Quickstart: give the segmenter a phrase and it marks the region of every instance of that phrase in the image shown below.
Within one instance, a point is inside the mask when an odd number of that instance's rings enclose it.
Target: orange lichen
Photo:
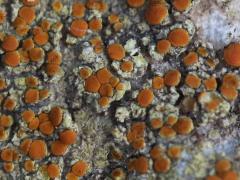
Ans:
[[[44,122],[49,121],[49,118],[47,113],[43,112],[41,112],[38,116],[40,123],[40,124]]]
[[[29,122],[28,127],[30,130],[34,130],[38,129],[39,125],[39,119],[37,118],[35,118]]]
[[[119,82],[115,88],[117,91],[121,91],[125,89],[125,84],[120,82]]]
[[[152,87],[153,89],[157,89],[158,90],[163,88],[164,86],[164,78],[163,78],[159,76],[155,76],[152,80]]]
[[[85,35],[87,32],[88,26],[87,22],[81,19],[75,19],[77,20],[73,20],[70,26],[70,31],[72,35],[77,37],[81,37],[85,36]]]
[[[60,168],[57,164],[51,163],[53,164],[49,164],[47,167],[47,172],[49,177],[53,179],[59,177],[60,175]]]
[[[50,30],[51,26],[51,22],[46,19],[44,19],[41,21],[41,25],[39,26],[41,26],[42,30],[46,32]]]
[[[150,155],[152,159],[157,159],[161,157],[163,153],[162,147],[161,149],[159,146],[155,145],[150,151]]]
[[[206,89],[206,90],[211,91],[212,91],[216,90],[217,86],[217,82],[215,77],[211,77],[205,80],[203,81],[205,82],[203,82]]]
[[[3,168],[5,172],[10,173],[14,170],[14,164],[11,162],[4,162],[3,164]]]
[[[5,36],[3,41],[1,45],[2,49],[5,51],[13,51],[17,49],[19,45],[19,42],[17,38],[13,35],[9,35]]]
[[[164,40],[160,40],[157,42],[156,49],[157,52],[164,55],[165,54],[166,54],[170,51],[171,45],[170,41],[163,39]]]
[[[182,12],[187,10],[191,5],[191,0],[174,0],[173,3],[174,8],[178,11]]]
[[[39,84],[39,79],[37,77],[33,76],[30,76],[25,78],[25,82],[28,87],[37,87]]]
[[[231,168],[231,162],[229,160],[225,159],[220,159],[222,160],[218,160],[215,165],[215,169],[218,174],[221,174],[226,172],[230,170]]]
[[[163,125],[163,121],[159,118],[155,118],[151,120],[150,123],[152,128],[154,129],[158,129],[162,127]]]
[[[235,89],[231,87],[224,85],[223,84],[220,88],[220,91],[223,97],[230,101],[232,101],[236,99],[238,95],[238,91]]]
[[[85,82],[85,89],[87,92],[96,93],[97,93],[101,85],[98,79],[95,75],[92,75],[86,79]]]
[[[167,139],[174,138],[176,136],[176,132],[175,131],[172,127],[164,126],[160,129],[159,135],[164,138],[169,138]]]
[[[26,110],[22,113],[21,117],[22,115],[22,119],[28,123],[34,119],[35,117],[35,113],[31,110]]]
[[[80,77],[84,79],[88,79],[86,78],[90,77],[91,73],[92,75],[92,70],[90,68],[86,67],[82,68],[81,68],[79,72]]]
[[[72,172],[68,172],[66,176],[66,180],[78,180],[78,176],[77,176],[73,173]]]
[[[178,159],[181,155],[182,151],[182,147],[181,146],[173,145],[175,146],[171,146],[167,151],[168,156],[173,159]]]
[[[234,171],[230,171],[228,172],[227,172],[224,174],[222,179],[225,180],[238,180],[239,178],[238,174],[236,174],[238,173]]]
[[[13,111],[17,104],[15,100],[11,98],[7,98],[7,100],[6,98],[3,104],[4,109],[9,111]]]
[[[229,74],[225,74],[223,78],[223,85],[231,88],[237,89],[239,86],[239,79],[238,75],[231,73],[227,73]]]
[[[98,103],[102,108],[103,106],[103,108],[108,106],[110,102],[110,99],[107,97],[102,97],[100,98],[99,98]]]
[[[197,63],[198,61],[198,54],[195,52],[190,52],[183,58],[183,62],[185,66],[190,66]]]
[[[208,180],[221,180],[221,178],[215,175],[211,175],[213,176],[209,176],[205,179]]]
[[[39,100],[39,91],[37,89],[33,89],[32,88],[28,89],[25,93],[24,98],[25,103],[30,104],[37,103]]]
[[[62,156],[66,153],[68,146],[60,141],[61,140],[55,140],[57,141],[53,141],[51,145],[51,153],[56,156]]]
[[[33,48],[29,50],[29,59],[30,57],[31,61],[35,62],[39,62],[42,58],[43,60],[44,52],[42,48]]]
[[[23,49],[28,50],[32,49],[33,47],[34,49],[34,43],[32,39],[33,38],[29,38],[25,40],[24,40],[22,45]]]
[[[9,161],[9,162],[13,161],[13,150],[10,148],[6,148],[1,151],[1,155],[0,155],[2,160],[5,161]]]
[[[30,147],[30,146],[32,142],[32,140],[30,139],[26,139],[22,141],[19,147],[22,153],[24,154],[28,154]]]
[[[20,55],[18,51],[10,51],[12,52],[8,52],[3,56],[3,60],[6,65],[12,67],[17,67],[20,63]]]
[[[46,67],[46,72],[48,76],[55,76],[56,75],[61,71],[61,67],[59,65],[55,64],[47,64]]]
[[[196,75],[192,74],[188,74],[186,77],[185,81],[186,85],[190,87],[190,88],[197,89],[201,84],[201,79]]]
[[[95,10],[99,10],[100,8],[100,4],[98,0],[89,0],[86,2],[86,6],[88,9]]]
[[[47,53],[47,63],[55,64],[60,65],[62,61],[62,56],[60,52],[55,50],[53,50]]]
[[[0,24],[3,24],[5,22],[6,16],[6,12],[2,10],[0,10]]]
[[[53,107],[49,113],[49,119],[55,127],[60,125],[63,119],[63,111],[61,107],[55,106],[57,107]]]
[[[8,134],[4,128],[5,127],[0,127],[0,141],[6,140],[8,135]]]
[[[97,31],[97,32],[101,30],[102,28],[102,19],[92,18],[94,19],[90,20],[89,24],[87,25],[89,25],[89,29],[91,29],[93,31]]]
[[[183,135],[187,135],[187,134],[191,133],[191,132],[194,128],[193,124],[192,119],[191,119],[187,117],[180,117],[177,122],[174,126],[175,131],[179,134]]]
[[[18,12],[19,17],[23,18],[24,19],[26,23],[30,24],[34,21],[36,17],[34,8],[29,7],[25,6],[24,6],[20,8]]]
[[[164,84],[168,86],[176,86],[180,83],[181,77],[181,73],[176,69],[172,70],[171,70],[167,72],[164,76]]]
[[[135,139],[131,144],[134,149],[137,150],[143,149],[145,146],[145,142],[144,138],[137,138],[139,139]]]
[[[6,89],[7,87],[7,85],[5,79],[1,78],[0,79],[0,91]]]
[[[129,72],[133,71],[134,65],[132,61],[124,61],[122,62],[120,67],[123,72]]]
[[[26,21],[22,18],[18,16],[17,16],[13,22],[12,23],[13,27],[16,28],[21,27],[25,27],[27,25]]]
[[[160,173],[167,173],[169,170],[171,166],[171,161],[166,157],[161,157],[157,158],[154,162],[153,167],[155,171],[155,172]]]
[[[145,123],[141,122],[136,122],[132,124],[131,129],[127,134],[127,139],[129,143],[132,143],[140,138],[142,138],[144,135],[144,131],[146,126]]]
[[[128,5],[133,8],[138,8],[144,5],[145,1],[146,0],[127,0]]]
[[[77,133],[75,131],[71,130],[66,130],[62,132],[60,132],[59,137],[60,141],[65,144],[70,145],[75,143],[77,139]]]
[[[120,44],[116,43],[112,44],[110,44],[107,48],[107,52],[110,59],[114,61],[116,61],[114,60],[118,61],[122,60],[125,56],[125,51],[124,47]]]
[[[108,16],[108,20],[110,24],[114,24],[119,22],[120,20],[118,15],[114,14],[111,14]]]
[[[114,88],[118,85],[120,80],[118,80],[120,79],[114,76],[110,78],[109,82],[112,86]]]
[[[34,161],[30,160],[26,160],[24,163],[24,167],[25,171],[29,172],[33,172],[35,170],[35,166]]]
[[[171,30],[168,35],[168,39],[171,43],[173,46],[178,47],[183,47],[187,46],[190,40],[189,34],[188,31],[182,28],[176,28],[172,30]]]
[[[139,106],[144,107],[144,108],[149,106],[152,102],[154,98],[154,95],[151,89],[144,89],[140,91],[137,97],[137,102]]]
[[[85,161],[81,160],[80,160],[75,163],[73,165],[71,169],[73,173],[77,176],[81,177],[85,175],[87,173],[88,167],[89,166]]]
[[[76,3],[73,3],[72,8],[72,16],[76,17],[81,18],[85,15],[85,9],[86,9],[83,3],[78,2],[74,2]]]
[[[123,169],[121,168],[117,168],[113,170],[112,169],[111,176],[113,179],[114,180],[121,180],[125,179],[125,174]]]
[[[240,65],[240,44],[238,43],[233,43],[231,44],[224,49],[224,59],[227,64],[234,67],[239,67]]]
[[[18,51],[20,55],[20,61],[24,63],[29,63],[30,60],[28,51],[27,50],[19,49]]]
[[[28,31],[29,33],[30,27],[27,25],[19,27],[16,28],[16,34],[20,36],[24,36],[27,35]]]
[[[49,90],[47,89],[41,89],[43,90],[39,90],[39,96],[40,100],[42,100],[48,98],[50,94],[49,95]]]
[[[117,32],[121,30],[123,28],[124,24],[122,22],[118,22],[114,24],[113,27],[114,31]]]
[[[41,123],[40,123],[39,127],[39,131],[43,134],[45,135],[49,135],[53,134],[54,130],[54,127],[51,121],[46,121]]]
[[[34,42],[38,45],[41,46],[45,45],[47,42],[48,44],[49,36],[47,32],[38,32],[40,33],[36,33],[33,37]]]
[[[110,97],[113,96],[113,89],[111,85],[109,84],[105,84],[101,85],[101,86],[99,90],[99,94],[102,96]]]
[[[207,110],[208,111],[215,111],[219,106],[222,101],[220,98],[214,97],[216,98],[212,98],[212,100],[210,102],[206,103],[205,107]]]
[[[58,13],[62,10],[63,6],[62,2],[60,1],[62,0],[57,0],[53,1],[53,3],[51,5],[53,10]]]
[[[38,0],[22,0],[23,4],[27,6],[34,6],[38,5],[40,1]]]
[[[145,18],[148,24],[153,25],[157,25],[164,21],[167,17],[168,15],[168,10],[165,4],[163,3],[150,3],[145,12]]]
[[[146,174],[149,168],[149,162],[148,158],[145,157],[145,156],[142,156],[138,157],[138,158],[134,160],[134,168],[136,171],[137,172],[141,174]]]
[[[103,68],[97,71],[96,76],[98,80],[101,84],[109,83],[111,77],[113,76],[111,72],[105,67],[106,68]]]
[[[177,121],[178,120],[176,116],[173,115],[169,115],[167,118],[166,124],[170,126],[173,126]]]
[[[12,126],[13,122],[13,120],[11,116],[9,115],[1,115],[0,120],[0,126],[3,127],[7,128],[11,126]]]
[[[46,141],[40,140],[33,140],[30,146],[28,156],[29,154],[29,157],[35,160],[40,160],[44,158],[47,154],[47,146],[45,142]]]

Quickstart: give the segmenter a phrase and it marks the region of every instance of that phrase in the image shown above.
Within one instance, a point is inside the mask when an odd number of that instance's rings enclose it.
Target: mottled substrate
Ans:
[[[221,54],[215,54],[212,47],[197,40],[194,26],[190,20],[176,23],[176,19],[186,19],[187,13],[180,16],[177,12],[173,12],[168,20],[162,25],[150,27],[145,21],[143,17],[145,6],[137,10],[129,8],[125,1],[109,0],[108,2],[110,11],[120,15],[121,20],[124,24],[124,29],[116,33],[110,31],[107,23],[102,36],[103,41],[106,46],[112,41],[121,43],[129,54],[129,58],[133,59],[135,67],[132,75],[116,71],[118,64],[110,64],[106,56],[95,54],[91,48],[88,36],[79,40],[64,36],[59,45],[63,58],[62,66],[64,75],[55,79],[51,79],[50,83],[46,82],[53,94],[49,100],[42,105],[57,105],[63,107],[69,112],[72,119],[77,125],[79,136],[78,141],[63,159],[58,160],[62,166],[64,161],[64,169],[62,175],[62,180],[73,162],[79,159],[84,160],[90,164],[89,174],[83,179],[108,179],[113,168],[122,167],[127,172],[126,160],[141,154],[148,156],[150,148],[155,144],[162,144],[166,149],[173,144],[183,145],[183,152],[179,160],[172,162],[171,169],[166,175],[155,173],[151,166],[147,174],[141,176],[135,172],[128,174],[128,179],[189,179],[203,178],[212,173],[216,159],[226,157],[232,160],[235,170],[240,170],[240,164],[237,160],[240,156],[239,152],[238,111],[239,113],[238,100],[231,104],[224,100],[217,112],[207,112],[203,104],[193,102],[194,106],[186,107],[182,104],[195,96],[198,92],[188,87],[181,81],[182,88],[178,89],[174,87],[166,88],[156,92],[156,96],[152,106],[146,109],[138,106],[135,99],[140,89],[151,87],[151,76],[156,75],[164,75],[168,70],[176,68],[180,70],[183,78],[190,72],[195,73],[203,80],[213,75],[220,77],[231,69],[225,68]],[[174,139],[168,140],[161,138],[149,128],[146,129],[145,139],[147,143],[145,148],[135,152],[126,140],[126,133],[130,128],[133,121],[144,121],[148,123],[154,116],[155,110],[158,106],[166,108],[166,112],[160,112],[157,116],[166,117],[170,114],[178,116],[185,115],[192,117],[195,128],[190,136],[178,136]],[[132,84],[121,100],[113,102],[110,107],[102,110],[97,104],[95,95],[82,95],[83,82],[80,83],[78,71],[80,67],[87,65],[95,71],[107,65],[112,66],[112,72],[123,81]],[[169,30],[178,26],[187,28],[192,39],[192,43],[188,47],[172,49],[169,54],[163,57],[155,52],[155,43],[158,39],[165,38]],[[196,50],[200,46],[206,47],[209,53],[208,57],[200,57],[199,62],[190,68],[185,68],[182,61],[185,51]],[[110,160],[109,153],[112,147],[120,148],[124,156],[124,160],[118,161]],[[17,167],[13,173],[8,175],[1,173],[2,179],[27,179]],[[38,18],[51,14],[47,1],[42,1],[42,11]],[[219,65],[213,70],[206,62],[210,57]],[[2,72],[6,79],[10,79],[14,74]],[[63,1],[66,7],[71,7],[69,1]],[[32,174],[28,179],[37,178],[37,174]],[[69,22],[63,15],[62,21]],[[5,147],[6,143],[1,143],[1,147]],[[198,91],[204,89],[202,84]],[[8,9],[10,4],[4,4]],[[13,128],[10,133],[15,133]],[[149,164],[154,163],[149,159]],[[75,46],[66,44],[69,42]],[[15,112],[21,113],[21,109]],[[239,73],[237,69],[234,73]],[[46,81],[49,79],[45,75]],[[64,28],[63,32],[68,31]]]

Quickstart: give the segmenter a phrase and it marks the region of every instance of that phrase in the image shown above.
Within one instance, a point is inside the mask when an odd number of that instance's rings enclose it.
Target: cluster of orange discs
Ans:
[[[8,131],[11,127],[13,124],[13,120],[12,116],[3,114],[0,117],[0,141],[5,141],[8,137]]]

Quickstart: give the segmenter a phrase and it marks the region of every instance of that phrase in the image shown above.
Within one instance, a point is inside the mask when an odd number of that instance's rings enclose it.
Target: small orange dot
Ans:
[[[41,89],[43,90],[39,90],[39,96],[40,100],[43,100],[49,97],[50,93],[49,95],[49,90],[47,89]]]
[[[181,28],[177,28],[172,30],[171,30],[168,35],[168,39],[171,43],[173,46],[178,47],[184,47],[188,45],[190,40],[189,34],[187,30]]]
[[[24,0],[22,1],[24,5],[29,6],[34,6],[38,5],[40,1],[38,0]]]
[[[7,85],[5,79],[1,78],[0,79],[0,91],[6,89],[7,87]]]
[[[20,63],[20,55],[18,51],[13,51],[5,53],[4,57],[3,58],[4,63],[8,66],[13,67],[17,67]]]
[[[215,77],[211,77],[205,80],[204,81],[204,85],[206,89],[206,90],[211,91],[212,91],[216,90],[217,86],[217,82]]]
[[[117,32],[121,30],[123,28],[124,24],[122,22],[118,22],[114,24],[113,27],[114,31]]]
[[[120,82],[119,78],[118,78],[114,76],[110,78],[109,82],[112,86],[114,89],[117,85],[118,83],[119,85],[119,80]]]
[[[115,14],[111,14],[108,16],[108,20],[110,24],[114,24],[120,21],[119,16]]]
[[[174,8],[179,11],[181,12],[187,10],[191,5],[191,0],[174,0],[173,3]]]
[[[0,24],[3,24],[5,22],[6,16],[6,12],[2,10],[0,10]]]
[[[81,160],[77,161],[77,162],[73,164],[72,169],[71,169],[73,173],[77,176],[81,177],[85,175],[86,174],[88,169],[88,164],[84,161]]]
[[[117,180],[120,179],[118,180],[125,179],[125,173],[122,168],[115,168],[117,169],[113,169],[111,173],[111,175],[113,179],[113,180]]]
[[[62,61],[62,56],[60,52],[55,50],[53,50],[47,53],[47,63],[55,64],[60,65]]]
[[[145,1],[146,0],[127,0],[128,5],[133,8],[138,8],[144,5]]]
[[[97,77],[94,75],[92,75],[86,79],[85,82],[85,89],[87,92],[96,93],[97,93],[101,85],[100,84]]]
[[[239,67],[240,65],[240,44],[238,43],[233,43],[231,44],[224,49],[224,59],[227,64],[234,67]]]
[[[207,110],[208,111],[215,111],[218,107],[221,102],[222,102],[221,99],[214,97],[216,98],[212,98],[212,100],[210,102],[206,103],[205,107]]]
[[[43,60],[44,52],[42,48],[33,48],[29,50],[29,56],[31,60],[31,61],[35,62],[39,62],[42,58]]]
[[[51,21],[50,23],[47,19],[43,19],[41,22],[41,26],[42,30],[46,32],[50,30],[51,26]]]
[[[176,116],[173,115],[169,115],[167,118],[166,124],[170,126],[173,126],[177,121],[178,120]]]
[[[99,94],[102,96],[110,97],[113,96],[113,89],[111,85],[109,84],[105,84],[101,85],[101,86],[99,90]]]
[[[53,134],[54,130],[54,126],[53,126],[51,121],[47,121],[40,123],[39,127],[39,131],[43,134],[45,135],[49,135]]]
[[[164,83],[168,86],[177,86],[180,82],[181,78],[181,74],[178,70],[174,69],[175,70],[171,70],[166,73],[164,77]]]
[[[148,158],[145,157],[145,156],[141,156],[139,157],[135,160],[134,167],[137,172],[141,174],[146,174],[149,168],[149,162]]]
[[[195,52],[190,52],[183,58],[183,62],[185,66],[190,66],[197,63],[198,61],[198,54]]]
[[[4,115],[4,114],[0,116],[0,127],[4,127],[7,128],[11,126],[12,126],[13,122],[13,120],[11,116],[9,115]]]
[[[47,32],[39,32],[41,33],[36,33],[33,37],[34,42],[38,45],[41,46],[45,45],[47,42],[48,44],[49,36]]]
[[[134,149],[137,150],[143,149],[145,146],[145,142],[144,138],[139,138],[135,140],[131,143],[131,144]]]
[[[163,121],[159,118],[154,118],[156,119],[152,119],[150,123],[151,123],[151,127],[154,129],[160,129],[163,125]]]
[[[161,157],[163,153],[163,149],[156,145],[150,150],[150,155],[152,159],[157,159]]]
[[[24,40],[22,45],[23,49],[28,50],[32,49],[33,47],[34,49],[34,43],[32,39],[33,38],[29,38],[25,40]]]
[[[170,127],[166,126],[163,126],[160,130],[160,132],[159,133],[162,138],[166,138],[170,139],[175,137],[176,135],[176,133],[174,129]]]
[[[138,103],[141,107],[145,107],[149,106],[152,102],[154,98],[154,94],[153,94],[152,90],[148,89],[144,89],[140,91],[137,97],[137,101]]]
[[[62,10],[63,6],[62,2],[60,0],[56,0],[51,4],[53,5],[51,5],[53,10],[58,13]]]
[[[83,3],[78,2],[74,2],[76,3],[73,3],[72,8],[72,16],[76,17],[81,18],[85,15],[85,11],[86,9]]]
[[[40,160],[44,158],[47,154],[47,146],[45,142],[46,141],[40,140],[33,140],[30,146],[29,151],[29,157],[35,160]]]
[[[102,19],[99,19],[96,18],[92,19],[89,23],[89,27],[92,31],[96,31],[97,32],[101,30],[102,28]]]
[[[22,115],[22,119],[28,123],[34,119],[35,117],[35,113],[31,110],[26,110],[22,113],[21,117]]]
[[[230,101],[232,101],[236,99],[238,95],[238,91],[235,89],[231,87],[224,85],[223,84],[220,88],[220,91],[223,97]]]
[[[208,52],[206,48],[204,47],[199,47],[197,50],[198,54],[203,57],[207,57],[208,56]]]
[[[51,77],[56,75],[59,74],[60,70],[61,72],[61,67],[59,65],[55,64],[47,64],[46,67],[46,71],[47,75]]]
[[[39,100],[39,91],[37,89],[33,89],[32,88],[28,89],[25,93],[24,98],[25,103],[30,104],[37,103]]]
[[[112,44],[110,44],[107,48],[107,52],[110,59],[113,60],[119,61],[123,59],[125,56],[125,51],[124,47],[120,44],[116,43]]]
[[[98,104],[102,107],[103,107],[103,108],[108,106],[110,102],[109,98],[107,97],[102,97],[98,100]]]
[[[223,180],[238,180],[239,178],[238,174],[236,173],[238,172],[233,171],[230,171],[226,172],[223,176]]]
[[[5,110],[12,111],[13,111],[17,104],[15,100],[11,98],[6,98],[8,99],[5,99],[3,106]]]
[[[60,125],[63,119],[63,111],[61,107],[55,106],[57,107],[53,107],[49,113],[49,119],[55,127]]]
[[[178,159],[181,155],[182,151],[182,147],[181,146],[173,145],[175,146],[171,146],[167,151],[168,156],[173,159]]]
[[[49,121],[49,118],[47,113],[43,112],[41,112],[38,116],[40,123],[40,124],[44,122]]]
[[[92,70],[88,67],[83,67],[85,68],[81,68],[79,72],[80,77],[84,79],[88,79],[86,78],[90,77],[91,73],[92,75]]]
[[[239,78],[237,74],[231,73],[227,73],[229,74],[225,74],[223,78],[223,85],[226,86],[236,89],[239,87]]]
[[[163,39],[164,40],[159,40],[157,43],[156,48],[157,52],[164,55],[165,54],[166,54],[170,51],[171,45],[170,41]]]
[[[20,8],[18,13],[19,17],[23,18],[28,24],[30,24],[35,20],[36,16],[35,17],[35,12],[34,8],[29,7],[25,6],[24,6]]]
[[[180,118],[179,118],[177,122],[174,126],[174,128],[176,131],[178,133],[182,135],[186,135],[190,133],[191,133],[191,132],[194,128],[193,124],[192,119],[191,119],[187,117],[182,117]]]
[[[220,159],[222,160],[218,160],[215,165],[216,172],[219,173],[224,173],[230,170],[231,168],[231,162],[229,160],[225,159]]]
[[[196,75],[192,74],[188,74],[185,80],[186,85],[190,87],[190,88],[197,89],[201,84],[201,79]]]
[[[78,20],[73,20],[70,26],[70,31],[72,35],[77,37],[81,37],[85,36],[85,35],[87,32],[88,26],[87,22],[81,19],[80,20],[76,19]]]
[[[51,147],[51,153],[55,156],[63,156],[66,152],[68,148],[68,146],[60,141],[59,140],[55,140],[57,141],[52,142]]]
[[[88,9],[95,10],[99,10],[100,9],[100,5],[99,1],[95,0],[88,0],[86,4],[86,6]]]
[[[66,180],[78,180],[78,176],[77,176],[73,173],[72,172],[68,172],[66,176]]]
[[[30,27],[27,25],[19,27],[16,28],[16,34],[20,36],[24,36],[27,35],[28,31],[29,33]]]
[[[115,88],[117,91],[121,91],[125,90],[125,85],[126,84],[119,82]]]
[[[157,89],[158,90],[163,88],[164,86],[164,78],[163,78],[159,76],[155,76],[152,80],[152,87],[153,89]]]
[[[3,168],[5,172],[10,173],[14,170],[14,164],[10,162],[4,162],[3,164]]]
[[[37,77],[33,76],[30,76],[25,78],[25,82],[28,87],[37,87],[39,84],[39,79]]]
[[[14,28],[23,27],[27,25],[26,21],[22,18],[18,16],[17,16],[13,22],[12,23],[12,24]]]
[[[29,63],[30,60],[28,51],[26,50],[20,49],[18,50],[20,57],[20,61],[24,63]]]
[[[59,134],[59,138],[61,142],[65,144],[70,145],[75,143],[77,139],[77,133],[75,131],[71,130],[66,130],[64,131]]]
[[[8,135],[4,128],[5,127],[0,127],[0,140],[2,141],[7,139]]]
[[[150,3],[145,12],[145,18],[148,24],[153,25],[157,25],[164,21],[167,18],[168,14],[168,10],[165,4],[163,3]]]
[[[21,152],[24,154],[28,154],[30,147],[30,146],[32,142],[32,140],[30,139],[26,139],[22,141],[19,148],[20,148]]]
[[[17,49],[19,45],[19,42],[17,38],[13,35],[9,35],[5,36],[3,41],[1,45],[2,49],[5,51],[13,51]]]
[[[161,157],[155,160],[153,165],[155,172],[160,173],[167,173],[169,170],[171,166],[171,161],[167,158],[165,157]]]
[[[59,177],[60,175],[60,167],[56,164],[53,163],[47,166],[47,172],[49,177],[53,179]]]
[[[132,61],[124,61],[122,62],[120,67],[123,72],[132,72],[134,67],[134,65]]]
[[[35,170],[35,166],[34,161],[30,160],[26,160],[24,163],[24,167],[25,171],[29,172],[33,172]]]
[[[35,118],[29,122],[28,127],[30,130],[34,130],[38,129],[39,125],[39,119],[37,118]]]
[[[101,84],[109,83],[111,77],[113,76],[111,72],[105,67],[97,71],[96,76],[98,80]]]

